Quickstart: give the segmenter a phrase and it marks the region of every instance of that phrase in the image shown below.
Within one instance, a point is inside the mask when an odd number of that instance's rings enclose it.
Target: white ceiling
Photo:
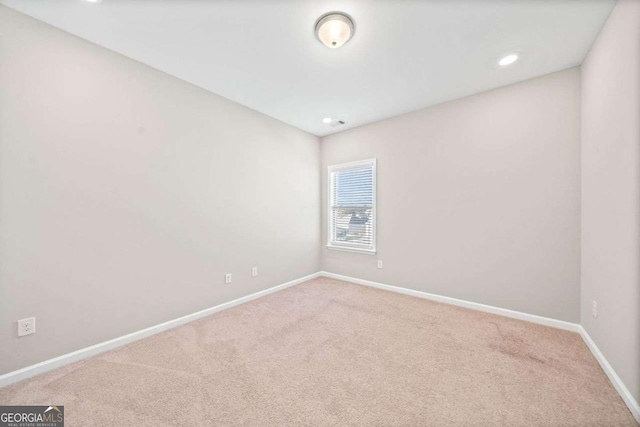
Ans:
[[[581,63],[614,5],[614,0],[252,0],[103,0],[98,5],[82,0],[0,0],[5,5],[311,133],[321,136],[577,65]],[[344,11],[355,19],[355,37],[340,49],[330,50],[318,42],[313,31],[316,19],[327,11]],[[515,50],[522,52],[520,62],[500,70],[495,63],[504,54]],[[348,122],[338,129],[322,123],[322,118],[327,116]]]

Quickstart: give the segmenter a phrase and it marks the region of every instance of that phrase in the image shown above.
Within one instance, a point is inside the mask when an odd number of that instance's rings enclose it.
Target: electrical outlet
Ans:
[[[382,260],[378,260],[377,263],[377,267],[378,269],[382,269],[383,267],[383,262]]]
[[[225,276],[225,284],[228,284],[232,282],[232,275],[231,273],[227,273]]]
[[[597,302],[594,300],[592,303],[592,314],[594,318],[597,318],[598,316],[598,311]]]
[[[252,277],[256,277],[258,274],[258,267],[253,267],[252,270]]]
[[[19,337],[36,333],[35,325],[36,327],[35,321],[35,317],[25,318],[27,319],[18,320],[17,325],[18,323],[18,335]]]

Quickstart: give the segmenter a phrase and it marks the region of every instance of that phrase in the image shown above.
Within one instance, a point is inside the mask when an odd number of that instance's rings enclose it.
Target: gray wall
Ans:
[[[616,6],[583,65],[582,89],[582,265],[581,322],[637,401],[640,400],[640,3],[636,0],[619,0]],[[592,302],[598,303],[598,318],[592,316]]]
[[[155,70],[0,6],[0,311],[0,374],[196,311],[318,271],[320,242],[319,139]],[[21,338],[16,337],[16,320],[31,316],[37,317],[37,334]],[[225,286],[222,275],[233,272],[233,283]],[[251,279],[251,266],[259,266],[260,276]]]
[[[374,256],[323,249],[322,267],[325,271],[574,322],[579,322],[580,279],[580,71],[575,68],[322,138],[323,226],[326,222],[327,201],[326,192],[327,166],[374,157],[378,159],[378,255]],[[382,271],[376,268],[377,258],[385,262]],[[321,237],[326,245],[326,228]]]

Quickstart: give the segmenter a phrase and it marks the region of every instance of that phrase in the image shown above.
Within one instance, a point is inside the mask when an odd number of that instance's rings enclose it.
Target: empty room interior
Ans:
[[[640,0],[0,0],[0,427],[127,426],[638,426],[640,417]]]

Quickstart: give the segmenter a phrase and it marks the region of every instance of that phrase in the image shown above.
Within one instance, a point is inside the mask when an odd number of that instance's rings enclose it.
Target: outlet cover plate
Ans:
[[[19,337],[28,335],[36,333],[36,329],[35,317],[28,318],[22,319],[17,321],[18,327],[18,335]]]

